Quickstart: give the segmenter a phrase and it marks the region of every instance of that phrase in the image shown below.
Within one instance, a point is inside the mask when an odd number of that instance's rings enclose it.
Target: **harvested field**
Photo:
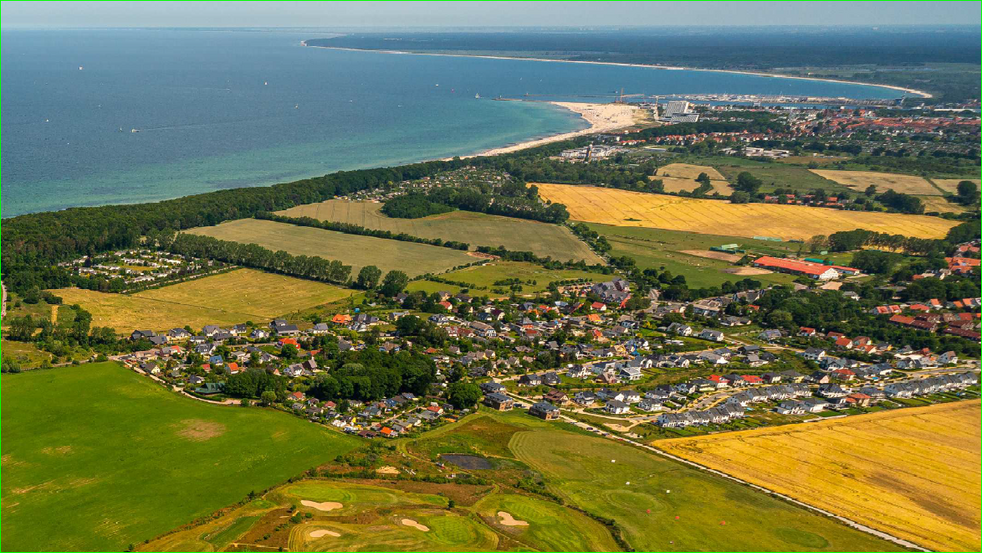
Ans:
[[[227,325],[269,319],[295,311],[335,301],[350,296],[352,291],[327,284],[246,269],[241,269],[129,295],[116,294],[73,288],[54,290],[68,304],[78,304],[93,314],[93,325],[111,327],[122,333],[141,328],[158,331],[188,325],[198,329],[207,324]]]
[[[811,169],[813,173],[853,189],[861,192],[871,185],[875,185],[879,194],[889,189],[901,193],[919,195],[938,195],[942,193],[922,177],[909,175],[864,171],[833,170]]]
[[[941,213],[949,212],[958,214],[963,213],[969,209],[964,206],[957,203],[947,201],[944,197],[940,196],[917,196],[924,204],[926,213],[936,212]]]
[[[412,277],[427,273],[437,273],[478,261],[464,252],[436,246],[348,234],[309,227],[304,227],[271,221],[251,219],[239,219],[208,227],[199,227],[186,232],[237,242],[257,244],[274,251],[283,250],[293,255],[319,256],[326,259],[337,260],[352,267],[352,276],[356,276],[361,267],[374,264],[383,271],[402,270]]]
[[[725,177],[714,168],[709,166],[696,165],[683,163],[672,163],[659,168],[656,173],[657,176],[673,177],[694,180],[698,177],[700,173],[706,173],[709,177],[711,181],[726,181]]]
[[[798,499],[931,549],[946,551],[978,551],[980,547],[980,514],[982,490],[980,468],[980,402],[976,400],[889,411],[813,423],[654,442],[656,447]]]
[[[655,176],[649,178],[663,180],[664,191],[676,193],[684,191],[690,192],[701,186],[696,180],[700,173],[706,173],[709,177],[713,188],[708,194],[717,193],[724,196],[728,196],[732,193],[732,189],[724,176],[713,167],[680,163],[672,163],[658,169]]]
[[[964,180],[967,180],[974,183],[978,186],[980,185],[980,178],[968,178],[946,179],[932,178],[931,181],[937,186],[945,191],[953,194],[957,193],[957,187],[958,183]]]
[[[689,255],[711,259],[714,259],[734,263],[738,262],[743,256],[739,254],[730,254],[723,252],[704,250],[682,250],[679,252]]]
[[[464,211],[457,211],[416,219],[391,218],[380,212],[382,204],[364,201],[329,200],[320,203],[297,206],[277,213],[292,217],[309,217],[324,221],[331,221],[359,225],[364,227],[426,238],[434,238],[467,242],[474,248],[481,246],[503,247],[515,251],[531,251],[537,255],[564,261],[584,260],[589,264],[602,263],[601,259],[584,243],[563,226],[522,219]]]
[[[291,312],[339,300],[350,296],[353,291],[322,283],[248,269],[239,270],[137,293],[134,297],[178,304],[199,306],[254,314],[262,318],[271,318]]]
[[[566,205],[573,220],[621,226],[657,228],[705,233],[724,232],[729,235],[746,237],[761,236],[806,240],[816,235],[861,228],[873,231],[923,238],[942,238],[956,222],[929,216],[845,211],[801,206],[762,204],[733,204],[717,200],[683,198],[597,187],[570,185],[539,184],[540,195],[548,200]]]

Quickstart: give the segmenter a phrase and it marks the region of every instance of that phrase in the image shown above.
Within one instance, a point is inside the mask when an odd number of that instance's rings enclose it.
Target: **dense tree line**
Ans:
[[[387,200],[380,211],[389,217],[414,219],[449,212],[454,209],[446,205],[430,201],[424,194],[416,193],[411,193]]]
[[[483,190],[477,187],[441,187],[431,190],[427,195],[427,199],[432,202],[464,210],[496,215],[506,216],[559,224],[563,223],[570,217],[564,204],[553,204],[545,205],[538,200],[537,191],[534,198],[529,198],[526,194],[512,196]],[[527,190],[536,190],[533,186]]]
[[[469,247],[468,243],[456,241],[445,241],[439,238],[424,238],[402,233],[394,233],[390,231],[373,229],[354,224],[320,220],[309,217],[290,217],[267,212],[256,214],[256,218],[301,226],[317,228],[351,234],[367,236],[402,241],[426,244],[458,250],[466,251]]]
[[[244,244],[236,242],[220,240],[212,237],[182,233],[175,237],[168,247],[171,252],[183,255],[214,259],[233,264],[293,276],[338,284],[346,284],[350,276],[351,266],[342,264],[339,260],[328,260],[320,257],[303,255],[295,256],[281,250],[276,252],[255,244]]]
[[[149,237],[152,244],[160,234],[201,226],[211,226],[228,220],[252,217],[259,213],[281,210],[298,205],[323,201],[362,190],[371,189],[406,180],[413,180],[469,164],[461,160],[428,162],[398,167],[339,172],[324,176],[271,186],[225,190],[153,203],[66,209],[62,211],[23,215],[5,220],[2,236],[3,281],[16,292],[34,285],[49,289],[48,283],[64,278],[64,272],[52,269],[52,263],[111,250],[144,245],[143,237]]]
[[[811,241],[813,249],[825,249],[840,252],[857,250],[864,247],[885,248],[895,250],[902,250],[910,254],[933,255],[943,254],[951,250],[954,245],[979,238],[980,228],[978,220],[973,220],[962,223],[950,229],[945,238],[940,240],[908,237],[901,235],[894,235],[861,229],[849,231],[840,231],[827,236],[815,236]]]

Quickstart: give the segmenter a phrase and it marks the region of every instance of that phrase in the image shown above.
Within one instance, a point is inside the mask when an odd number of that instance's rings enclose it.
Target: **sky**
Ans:
[[[969,24],[980,22],[980,1],[929,2],[533,2],[91,2],[1,1],[0,6],[0,27],[319,27],[336,28],[359,27],[462,27],[533,26],[568,27],[686,25],[924,25]]]

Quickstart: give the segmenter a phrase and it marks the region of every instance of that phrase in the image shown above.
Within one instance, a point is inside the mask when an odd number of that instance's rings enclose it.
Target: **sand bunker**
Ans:
[[[428,532],[429,528],[426,526],[421,524],[416,521],[411,519],[403,518],[400,523],[405,526],[411,527],[424,532]]]
[[[340,537],[339,533],[333,531],[322,529],[310,531],[309,536],[312,538],[320,538],[325,536],[336,537]]]
[[[768,270],[750,267],[741,267],[737,268],[724,269],[723,272],[731,274],[740,275],[756,275],[771,274],[771,271]]]
[[[327,512],[338,509],[340,509],[344,506],[340,503],[336,502],[316,502],[308,500],[302,500],[301,503],[304,506],[313,508],[318,510]]]
[[[510,513],[503,511],[498,511],[497,516],[501,519],[500,524],[504,526],[514,527],[517,526],[528,526],[528,522],[520,520],[515,519]]]
[[[399,469],[393,466],[384,466],[377,469],[376,471],[378,474],[391,475],[399,475]]]

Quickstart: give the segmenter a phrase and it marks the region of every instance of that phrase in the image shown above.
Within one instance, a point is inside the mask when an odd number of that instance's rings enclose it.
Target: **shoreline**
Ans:
[[[562,141],[581,136],[609,132],[613,132],[636,126],[638,122],[636,118],[640,110],[638,107],[624,104],[611,104],[549,101],[544,102],[570,111],[577,114],[582,119],[588,123],[588,128],[526,140],[504,146],[492,148],[464,156],[456,156],[462,159],[499,155]],[[453,159],[452,156],[439,159],[444,162]],[[513,101],[525,101],[523,100],[509,100]]]
[[[652,64],[640,64],[578,60],[566,60],[543,58],[466,54],[459,54],[372,49],[331,46],[309,46],[306,41],[301,41],[301,45],[307,47],[356,52],[366,52],[390,54],[491,59],[500,60],[511,60],[600,65],[668,70],[698,71],[737,74],[777,78],[791,79],[875,87],[893,90],[916,95],[925,99],[933,98],[932,94],[921,90],[892,85],[868,83],[838,79],[799,76],[746,70],[712,69]]]

